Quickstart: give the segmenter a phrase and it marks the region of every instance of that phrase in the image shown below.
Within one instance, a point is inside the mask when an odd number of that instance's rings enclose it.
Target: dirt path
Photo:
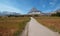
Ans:
[[[37,22],[35,19],[31,17],[31,18],[30,22],[26,25],[25,30],[23,32],[22,36],[60,36],[59,34],[50,30],[46,27]]]

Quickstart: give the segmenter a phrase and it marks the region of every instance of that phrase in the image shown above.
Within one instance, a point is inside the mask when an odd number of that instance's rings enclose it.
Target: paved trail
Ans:
[[[58,33],[52,31],[46,27],[37,22],[34,18],[31,17],[31,18],[30,22],[26,25],[25,30],[23,32],[22,36],[60,36]]]

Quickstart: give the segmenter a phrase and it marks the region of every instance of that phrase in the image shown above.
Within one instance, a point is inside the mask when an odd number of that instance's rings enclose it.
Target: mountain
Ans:
[[[57,10],[56,11],[56,12],[60,12],[60,9],[59,9]]]
[[[48,13],[44,13],[44,14],[50,16],[48,15],[56,14],[58,11],[60,14],[60,9],[56,9],[58,10]]]
[[[57,14],[55,13],[60,12],[60,9],[56,9],[58,10],[51,12],[51,14]]]
[[[29,12],[28,14],[41,14],[41,11],[37,10],[36,8],[32,8]]]
[[[20,15],[20,13],[13,12],[3,11],[4,12],[0,12],[0,16],[12,15]]]

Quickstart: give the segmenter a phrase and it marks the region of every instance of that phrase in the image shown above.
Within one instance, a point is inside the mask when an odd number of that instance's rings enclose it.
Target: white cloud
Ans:
[[[48,4],[55,5],[53,4],[55,3],[51,2]]]
[[[4,11],[15,12],[21,13],[22,11],[16,8],[3,4],[0,4],[0,11]]]
[[[49,2],[50,5],[55,6],[55,5],[57,2],[57,0],[53,0]]]
[[[47,7],[45,6],[47,5],[42,5],[43,8]]]

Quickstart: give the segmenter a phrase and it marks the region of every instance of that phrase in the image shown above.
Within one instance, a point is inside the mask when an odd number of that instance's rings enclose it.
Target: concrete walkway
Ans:
[[[37,22],[34,18],[31,17],[31,18],[30,22],[26,25],[25,29],[22,34],[22,36],[60,36],[58,33],[52,31],[46,27]]]

